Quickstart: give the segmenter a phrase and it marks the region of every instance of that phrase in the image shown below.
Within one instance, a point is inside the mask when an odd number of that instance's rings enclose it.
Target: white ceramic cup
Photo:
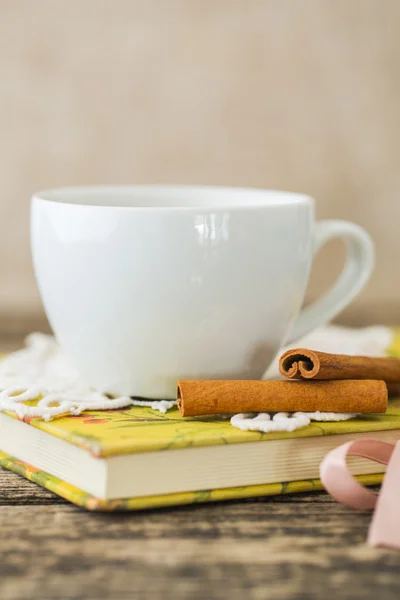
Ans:
[[[374,260],[373,244],[365,231],[355,224],[343,221],[315,221],[313,199],[304,195],[266,190],[152,185],[121,187],[73,187],[40,192],[33,196],[31,228],[33,259],[38,283],[48,317],[57,339],[88,383],[101,390],[112,393],[153,398],[175,398],[177,378],[236,379],[259,379],[283,343],[296,339],[331,319],[355,297],[370,277]],[[314,254],[327,240],[340,237],[347,242],[347,260],[340,278],[325,295],[301,312]]]

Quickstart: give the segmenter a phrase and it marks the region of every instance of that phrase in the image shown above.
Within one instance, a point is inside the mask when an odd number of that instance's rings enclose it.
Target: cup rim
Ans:
[[[137,211],[150,210],[183,211],[212,209],[217,210],[242,210],[301,205],[304,204],[313,205],[314,201],[312,197],[302,193],[281,190],[246,187],[236,187],[197,185],[151,184],[141,184],[139,185],[97,185],[67,186],[42,190],[33,194],[32,201],[37,200],[52,204],[79,207],[89,207],[95,209],[116,209]]]

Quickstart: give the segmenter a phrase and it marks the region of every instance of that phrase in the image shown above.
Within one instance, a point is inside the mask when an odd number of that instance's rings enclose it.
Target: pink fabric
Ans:
[[[338,501],[353,508],[364,509],[375,509],[368,537],[368,543],[374,546],[386,546],[394,548],[400,548],[400,441],[395,444],[372,439],[362,439],[344,444],[329,452],[322,462],[320,468],[321,481],[328,492]],[[379,495],[363,486],[351,475],[346,462],[346,458],[351,455],[367,458],[388,466],[381,490]]]

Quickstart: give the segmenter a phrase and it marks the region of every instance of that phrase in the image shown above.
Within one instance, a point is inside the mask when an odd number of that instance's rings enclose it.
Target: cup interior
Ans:
[[[39,199],[58,203],[89,206],[130,208],[163,208],[167,209],[186,208],[224,208],[228,209],[288,205],[313,202],[311,198],[305,195],[289,192],[248,188],[239,188],[199,186],[145,185],[136,186],[95,186],[69,187],[47,190],[37,193],[34,197]]]

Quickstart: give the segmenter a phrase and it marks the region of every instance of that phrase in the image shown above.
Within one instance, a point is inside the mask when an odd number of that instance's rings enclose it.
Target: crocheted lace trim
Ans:
[[[30,417],[40,417],[47,421],[59,416],[68,414],[77,415],[86,410],[106,410],[122,408],[132,406],[146,406],[164,413],[175,405],[175,401],[166,401],[138,400],[125,396],[110,398],[107,394],[91,389],[80,382],[78,374],[59,347],[54,338],[40,333],[35,333],[28,336],[26,340],[26,347],[9,355],[0,362],[0,410],[14,412],[19,418]],[[41,398],[35,406],[31,406],[25,402]]]

